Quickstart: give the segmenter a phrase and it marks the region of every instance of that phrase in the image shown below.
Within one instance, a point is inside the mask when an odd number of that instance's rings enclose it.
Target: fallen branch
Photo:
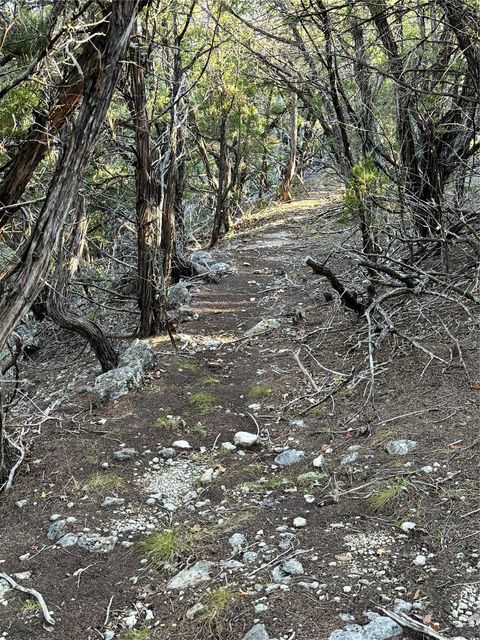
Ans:
[[[319,388],[315,381],[313,377],[300,360],[299,353],[300,355],[300,349],[296,352],[291,352],[300,370],[313,388],[315,392],[319,392]]]
[[[34,589],[22,586],[18,583],[6,573],[0,572],[0,579],[3,579],[5,581],[14,589],[33,596],[37,601],[40,607],[44,617],[45,621],[51,626],[55,625],[55,621],[49,611],[46,604],[44,599],[41,593]]]
[[[401,626],[418,634],[427,636],[435,639],[436,640],[450,640],[447,636],[440,634],[430,627],[402,613],[399,613],[387,610],[381,607],[377,607],[385,614]]]
[[[362,303],[358,301],[354,294],[347,289],[339,280],[333,272],[322,264],[310,257],[307,257],[306,264],[316,273],[326,278],[334,290],[338,293],[343,304],[348,308],[352,310],[360,316],[364,315],[367,307]]]

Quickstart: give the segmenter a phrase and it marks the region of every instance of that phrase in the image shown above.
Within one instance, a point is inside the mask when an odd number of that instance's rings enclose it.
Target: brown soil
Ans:
[[[476,637],[480,627],[452,627],[451,608],[468,584],[480,593],[478,471],[479,436],[478,399],[459,363],[429,362],[428,356],[407,343],[398,346],[393,359],[391,342],[375,357],[386,362],[367,403],[364,396],[367,380],[341,386],[342,377],[321,368],[308,354],[307,346],[322,366],[348,375],[363,362],[363,350],[354,348],[362,334],[361,322],[334,301],[324,299],[329,286],[304,265],[305,256],[327,257],[334,242],[349,241],[349,230],[336,222],[334,187],[328,185],[291,204],[271,207],[252,219],[219,252],[239,270],[217,284],[194,284],[194,305],[201,319],[182,326],[182,333],[221,340],[220,347],[199,352],[184,346],[175,355],[167,339],[152,341],[158,353],[158,367],[144,387],[106,408],[91,408],[89,393],[75,393],[41,425],[12,491],[0,501],[0,570],[10,574],[31,571],[31,579],[18,581],[41,592],[57,622],[52,632],[44,630],[38,610],[25,605],[26,596],[18,592],[8,595],[9,606],[0,607],[0,629],[13,639],[91,640],[103,637],[106,617],[113,626],[140,601],[154,612],[150,635],[138,636],[117,628],[115,638],[163,640],[203,638],[241,639],[256,618],[265,623],[271,638],[322,639],[344,624],[338,614],[350,614],[362,623],[365,611],[391,607],[395,597],[424,604],[420,616],[451,636]],[[104,495],[112,495],[112,489],[84,493],[83,487],[97,474],[114,474],[123,480],[117,491],[135,512],[148,512],[145,495],[136,480],[157,451],[180,438],[189,440],[197,460],[221,472],[198,499],[211,501],[204,508],[178,510],[171,516],[165,511],[164,525],[201,532],[188,554],[180,557],[177,571],[199,559],[226,560],[232,554],[227,540],[233,532],[244,532],[255,551],[261,541],[278,550],[279,526],[291,531],[293,517],[306,517],[307,527],[296,530],[294,546],[306,573],[267,597],[268,611],[254,614],[255,584],[270,585],[273,564],[260,570],[260,561],[237,572],[230,570],[182,595],[164,590],[171,573],[146,563],[138,544],[127,549],[119,544],[111,555],[93,555],[76,547],[62,549],[50,544],[46,536],[52,513],[76,517],[75,530],[105,528],[115,513],[100,506]],[[196,601],[208,602],[208,591],[228,584],[233,598],[220,614],[189,621],[185,614]],[[455,328],[472,372],[477,366],[473,329],[452,306],[446,319]],[[263,442],[241,456],[214,448],[241,430],[256,432],[258,426]],[[95,370],[87,353],[64,367],[61,379],[50,381],[50,391],[64,392],[73,372],[85,369],[91,382]],[[323,451],[329,476],[316,486],[304,489],[296,478],[313,469],[312,460]],[[438,344],[436,327],[422,325],[422,318],[403,317],[403,327],[418,325],[428,348],[448,356],[448,345]],[[306,451],[302,463],[283,468],[272,465],[280,447],[288,446]],[[282,327],[252,340],[242,339],[243,332],[263,318],[278,318]],[[326,393],[316,393],[293,357],[298,352],[303,365],[327,391],[339,388],[329,399],[306,413],[309,406]],[[418,447],[405,457],[386,453],[385,442],[401,438],[416,440]],[[111,455],[123,443],[141,452],[135,460],[115,464]],[[203,414],[190,398],[195,394],[213,394],[216,407]],[[162,426],[157,421],[168,414],[182,416],[187,427]],[[351,445],[360,445],[357,461],[344,465],[339,462]],[[408,535],[399,528],[403,521],[414,521],[417,527]],[[428,557],[425,567],[412,564],[418,553]],[[298,585],[298,581],[326,584],[316,590]],[[344,270],[341,256],[334,255],[333,267]],[[432,474],[419,471],[424,465],[435,466]],[[141,543],[146,533],[137,533],[132,541]],[[28,499],[27,505],[18,509],[16,501]],[[305,501],[304,493],[315,495],[312,503]],[[305,426],[295,426],[293,419],[302,419]],[[29,560],[18,559],[29,551]]]

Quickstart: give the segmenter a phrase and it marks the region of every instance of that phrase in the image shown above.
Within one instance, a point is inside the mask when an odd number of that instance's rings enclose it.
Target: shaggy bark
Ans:
[[[138,300],[140,315],[138,334],[141,338],[156,335],[161,331],[164,324],[165,314],[163,299],[164,277],[161,256],[162,223],[161,200],[161,191],[152,169],[152,146],[146,104],[145,75],[145,62],[143,58],[141,46],[137,42],[133,56],[133,64],[131,68],[131,80],[133,116],[136,144],[136,163],[135,167],[136,185],[137,254]]]
[[[31,237],[11,277],[15,276],[9,291],[0,304],[0,350],[4,345],[9,335],[21,316],[28,310],[38,294],[48,271],[52,255],[60,232],[75,201],[82,175],[92,149],[96,143],[102,123],[107,112],[121,68],[119,62],[125,53],[132,25],[139,7],[139,0],[113,0],[103,52],[98,50],[94,57],[94,71],[85,82],[85,96],[76,123],[63,148],[44,203]]]
[[[103,373],[118,366],[119,357],[117,353],[103,331],[99,324],[84,317],[73,311],[68,304],[68,287],[69,283],[77,271],[85,242],[88,221],[82,203],[78,208],[77,218],[74,231],[71,235],[68,247],[64,251],[63,243],[58,254],[56,268],[47,299],[47,314],[56,324],[62,328],[75,333],[86,339],[92,348],[100,363]]]

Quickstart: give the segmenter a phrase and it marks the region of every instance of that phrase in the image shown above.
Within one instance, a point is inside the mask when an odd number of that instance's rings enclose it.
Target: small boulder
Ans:
[[[214,275],[223,276],[234,274],[238,271],[229,264],[224,262],[219,262],[210,265],[209,268],[210,273]]]
[[[246,536],[241,533],[234,533],[229,539],[228,541],[232,549],[235,554],[239,553],[243,550],[248,546],[248,542]]]
[[[293,521],[293,526],[296,528],[302,528],[306,527],[307,523],[306,519],[302,517],[295,517]]]
[[[98,376],[95,380],[94,386],[92,390],[96,398],[97,404],[108,401],[113,401],[126,394],[132,389],[139,386],[144,379],[145,371],[153,366],[155,361],[155,355],[151,347],[147,342],[136,339],[120,354],[118,367]]]
[[[195,586],[203,582],[211,580],[210,574],[214,566],[214,563],[203,560],[199,561],[189,569],[185,569],[172,578],[170,580],[167,584],[167,589],[172,590],[179,590]]]
[[[101,506],[106,507],[111,507],[120,506],[124,504],[126,499],[113,496],[106,496],[103,501]]]
[[[203,613],[206,608],[206,605],[202,604],[203,603],[198,602],[189,609],[188,609],[186,613],[186,617],[188,620],[192,620],[196,617],[202,613]]]
[[[56,542],[57,546],[59,546],[63,548],[74,546],[78,543],[78,534],[68,533],[65,535]]]
[[[186,285],[182,282],[178,282],[168,288],[167,299],[167,305],[169,309],[173,309],[188,305],[191,299],[191,295]]]
[[[353,445],[350,447],[348,447],[348,453],[346,453],[340,461],[341,466],[342,465],[353,464],[358,457],[358,449],[360,449],[361,448],[357,445]]]
[[[65,519],[55,521],[50,527],[48,531],[47,536],[50,541],[55,542],[67,534],[67,523]]]
[[[305,451],[293,449],[289,449],[277,455],[275,459],[275,463],[281,466],[288,466],[299,463],[305,456]]]
[[[137,456],[139,452],[135,449],[130,447],[125,447],[113,453],[113,458],[118,461],[125,461],[130,460]]]
[[[188,441],[184,440],[177,440],[172,443],[172,447],[184,450],[187,450],[192,448]]]
[[[97,403],[108,402],[113,401],[129,393],[130,390],[140,385],[143,380],[144,374],[142,367],[137,362],[130,366],[122,366],[111,370],[98,376],[95,380],[94,386],[92,390],[96,399]]]
[[[165,448],[160,451],[159,452],[159,456],[164,459],[170,459],[174,458],[176,454],[176,450],[175,449],[170,447],[171,448]]]
[[[136,339],[120,354],[119,363],[119,367],[131,367],[137,365],[143,370],[151,369],[155,362],[155,354],[151,346],[145,341]]]
[[[386,640],[403,635],[402,627],[395,622],[390,618],[386,616],[382,616],[368,611],[365,615],[371,621],[363,626],[355,624],[347,624],[344,629],[338,629],[330,634],[329,640]]]
[[[199,314],[191,306],[187,305],[181,305],[177,310],[175,315],[181,323],[185,322],[194,321],[199,319]]]
[[[269,636],[267,632],[264,624],[255,624],[245,635],[242,640],[270,640]]]
[[[212,254],[206,251],[198,250],[191,253],[189,257],[192,261],[197,263],[203,266],[207,267],[212,264],[215,263],[215,259]]]
[[[248,448],[256,444],[260,437],[256,434],[249,432],[240,431],[235,434],[234,439],[234,444],[239,447]]]
[[[304,569],[302,564],[298,560],[294,559],[289,559],[282,562],[281,567],[283,572],[289,575],[296,576],[304,574]]]
[[[102,536],[98,534],[89,532],[80,534],[77,541],[78,546],[92,553],[100,553],[105,554],[111,552],[115,548],[117,541],[117,536]]]
[[[402,439],[389,441],[386,446],[386,450],[389,454],[394,455],[406,455],[412,451],[417,448],[417,442],[412,440]]]

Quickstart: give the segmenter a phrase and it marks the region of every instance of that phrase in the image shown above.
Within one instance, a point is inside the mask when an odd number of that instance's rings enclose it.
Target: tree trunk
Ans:
[[[283,177],[280,196],[281,201],[287,203],[293,200],[291,191],[293,178],[295,174],[297,151],[298,129],[298,98],[296,93],[292,94],[291,115],[291,122],[290,141],[288,162]]]
[[[137,253],[138,299],[140,318],[138,334],[141,338],[159,334],[164,327],[165,321],[165,311],[162,292],[164,275],[162,270],[161,251],[162,227],[161,192],[152,170],[152,148],[146,104],[145,73],[145,60],[143,59],[140,41],[136,43],[131,70],[131,83],[136,146],[136,164],[135,168],[136,186]]]
[[[3,347],[10,333],[24,313],[29,309],[42,287],[59,234],[76,199],[81,178],[91,152],[96,142],[121,70],[120,61],[124,56],[132,26],[139,7],[139,0],[113,0],[105,38],[105,48],[95,54],[95,70],[85,83],[84,99],[76,122],[59,158],[46,198],[31,237],[11,277],[16,276],[8,295],[0,302],[0,349]]]
[[[77,271],[85,242],[88,221],[85,215],[83,200],[79,207],[74,231],[72,232],[67,252],[63,248],[63,241],[58,257],[54,277],[47,298],[47,315],[60,327],[79,335],[88,341],[99,361],[103,372],[108,371],[118,366],[118,354],[115,350],[99,325],[95,322],[81,316],[70,309],[68,303],[68,284]]]
[[[229,213],[228,206],[228,198],[230,187],[230,170],[228,156],[227,131],[227,121],[228,115],[224,115],[220,124],[220,146],[218,160],[218,183],[212,233],[211,238],[210,247],[213,247],[218,241],[222,233],[222,229],[227,232],[230,227]]]
[[[102,51],[105,40],[95,27],[90,39],[86,42],[83,52],[78,56],[77,64],[72,66],[70,59],[62,80],[57,86],[54,92],[55,96],[53,103],[48,112],[38,113],[35,121],[31,126],[28,134],[15,156],[8,164],[6,171],[0,183],[0,206],[9,207],[0,212],[0,230],[6,225],[16,208],[9,206],[17,203],[24,192],[34,172],[49,150],[51,143],[66,121],[81,101],[86,83],[96,72],[98,53]]]

